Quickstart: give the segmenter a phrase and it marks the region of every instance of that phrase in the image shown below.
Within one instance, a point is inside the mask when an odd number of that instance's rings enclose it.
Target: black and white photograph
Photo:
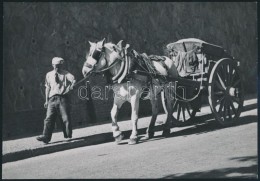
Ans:
[[[32,1],[14,2],[3,1],[3,16],[2,107],[2,179],[216,179],[258,179],[258,92],[259,86],[258,41],[258,1],[222,2],[152,2],[126,2],[122,1],[108,2],[87,1],[41,2]]]

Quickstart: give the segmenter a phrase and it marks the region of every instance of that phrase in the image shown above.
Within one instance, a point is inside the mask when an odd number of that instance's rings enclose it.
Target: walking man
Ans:
[[[63,127],[64,138],[68,138],[68,139],[72,138],[72,129],[69,110],[68,93],[71,89],[72,90],[75,83],[75,79],[73,75],[67,71],[62,69],[63,62],[64,62],[63,58],[57,57],[53,57],[52,62],[53,70],[46,74],[45,84],[46,88],[45,92],[46,96],[46,100],[44,106],[47,110],[46,117],[44,121],[44,125],[43,134],[35,139],[43,142],[47,144],[51,139],[55,124],[55,120],[59,112],[60,113],[63,123],[62,125]]]

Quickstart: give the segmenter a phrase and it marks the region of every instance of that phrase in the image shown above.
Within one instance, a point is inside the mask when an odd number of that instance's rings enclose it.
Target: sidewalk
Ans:
[[[69,141],[65,141],[62,132],[53,133],[52,139],[49,144],[45,144],[36,140],[36,136],[13,140],[3,141],[2,144],[2,163],[4,163],[19,160],[50,153],[71,149],[79,147],[92,145],[104,143],[109,142],[113,142],[114,140],[111,129],[111,123],[101,125],[97,125],[73,130],[73,138]],[[139,135],[145,134],[147,128],[149,124],[151,117],[145,117],[139,119],[138,124],[138,131]],[[131,133],[131,119],[126,121],[122,121],[118,123],[121,131],[123,131],[126,139],[128,139]],[[245,110],[257,108],[257,98],[251,98],[244,101]],[[162,127],[161,125],[166,119],[166,114],[161,114],[163,115],[158,115],[156,125],[155,123],[156,128],[155,131],[162,131]],[[211,111],[209,105],[202,107],[201,112],[196,113],[196,116],[211,115]],[[174,128],[177,129],[184,129],[182,128]]]

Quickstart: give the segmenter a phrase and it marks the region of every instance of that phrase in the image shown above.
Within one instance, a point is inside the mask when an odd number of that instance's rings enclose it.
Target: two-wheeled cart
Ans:
[[[239,117],[243,107],[244,97],[240,71],[239,70],[240,62],[226,52],[222,47],[207,43],[198,39],[191,38],[187,39],[183,39],[167,45],[167,50],[169,51],[170,57],[175,63],[180,77],[176,81],[176,93],[173,105],[174,107],[174,111],[173,115],[179,125],[184,125],[193,119],[198,111],[201,109],[202,103],[202,96],[207,95],[212,112],[219,123],[224,126],[227,126],[235,122]]]

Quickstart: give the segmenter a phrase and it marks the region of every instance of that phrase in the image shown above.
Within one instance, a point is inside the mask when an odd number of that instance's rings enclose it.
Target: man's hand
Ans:
[[[73,90],[74,88],[74,87],[76,80],[73,80],[70,86],[70,90]]]
[[[48,102],[47,100],[44,104],[44,108],[47,108],[48,106]]]

